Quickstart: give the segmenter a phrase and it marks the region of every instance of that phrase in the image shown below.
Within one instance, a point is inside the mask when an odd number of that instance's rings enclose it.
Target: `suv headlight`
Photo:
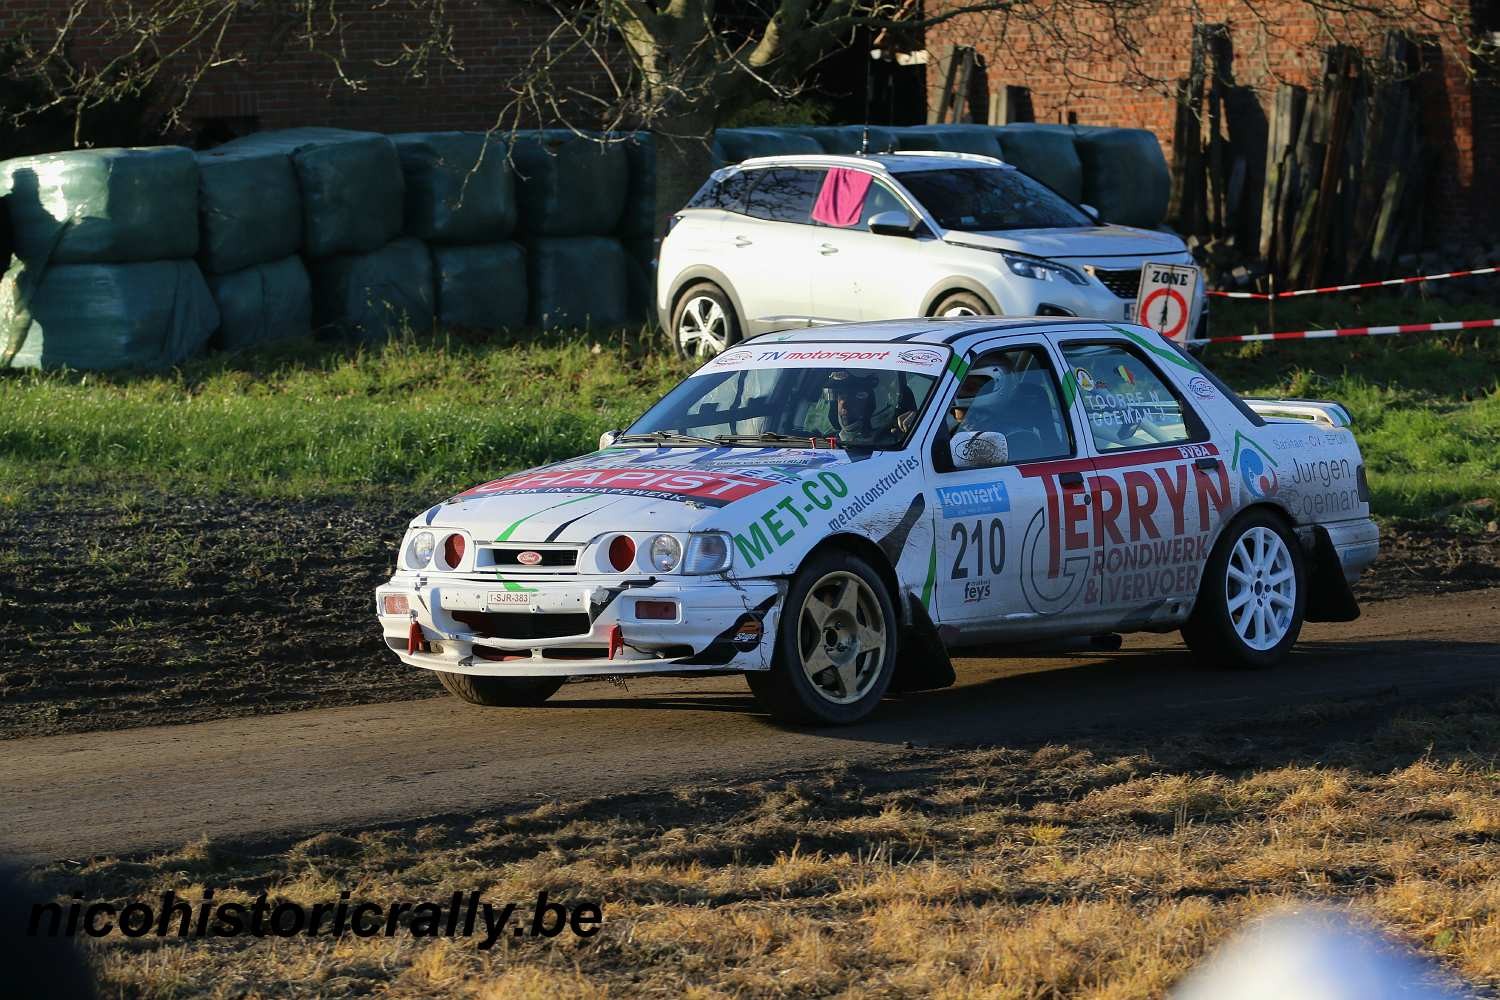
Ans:
[[[722,572],[730,567],[732,560],[732,552],[727,535],[717,532],[690,535],[683,563],[682,572],[686,574],[698,575]]]
[[[1031,257],[1001,252],[1002,257],[1010,271],[1014,274],[1036,280],[1051,281],[1064,280],[1072,284],[1082,286],[1087,284],[1086,279],[1076,271],[1064,265]]]

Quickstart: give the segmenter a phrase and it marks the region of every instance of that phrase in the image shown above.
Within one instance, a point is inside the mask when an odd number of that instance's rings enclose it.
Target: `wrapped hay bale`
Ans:
[[[1149,130],[1125,128],[1097,128],[1075,136],[1073,140],[1082,164],[1082,200],[1096,208],[1107,222],[1155,229],[1165,218],[1170,191],[1170,174],[1159,142]]]
[[[1082,168],[1072,135],[1065,131],[1031,124],[1013,124],[997,129],[996,133],[1002,158],[1027,174],[1052,188],[1064,197],[1075,202],[1082,200]]]
[[[492,243],[509,238],[518,219],[513,176],[505,143],[477,132],[402,133],[391,137],[397,149],[405,183],[404,234],[435,243],[460,244]]]
[[[798,154],[819,154],[824,152],[822,145],[811,135],[768,128],[731,128],[717,130],[715,137],[727,163],[735,163],[755,157]]]
[[[391,139],[381,134],[322,128],[306,128],[254,134],[226,143],[218,149],[228,152],[247,150],[280,151],[290,156],[297,175],[302,204],[304,250],[311,258],[377,251],[402,233],[404,180],[399,156]]]
[[[193,257],[198,251],[197,165],[192,152],[180,146],[80,150],[23,157],[0,162],[0,192],[9,213],[15,255],[33,264],[116,263]]]
[[[655,265],[658,252],[657,240],[647,238],[643,239],[629,239],[622,241],[626,256],[627,272],[627,306],[630,320],[634,322],[654,321],[656,317],[656,274]]]
[[[431,248],[437,317],[442,326],[481,329],[517,329],[526,326],[528,314],[527,262],[524,249],[515,243],[496,243],[459,247],[435,246]]]
[[[619,232],[621,237],[627,239],[652,237],[656,229],[656,150],[654,137],[646,132],[635,132],[621,143],[625,153],[629,172],[629,178]]]
[[[270,261],[275,261],[297,252],[302,244],[302,204],[297,175],[291,158],[284,152],[252,149],[226,150],[222,148],[198,153],[198,200],[200,224],[200,262],[206,273],[225,274]]]
[[[558,237],[613,233],[618,229],[624,210],[630,170],[626,152],[620,143],[600,141],[565,130],[546,130],[518,133],[513,141],[511,153],[516,175],[521,230],[531,237]]]
[[[897,129],[880,126],[851,125],[847,126],[812,126],[802,132],[819,143],[824,152],[831,154],[853,155],[863,151],[873,154],[892,151],[900,148]]]
[[[431,256],[422,241],[402,237],[371,253],[338,255],[309,261],[313,290],[313,317],[316,327],[326,326],[366,341],[381,341],[407,327],[420,332],[431,328],[435,315]]]
[[[932,150],[949,152],[968,153],[1000,158],[1002,153],[993,128],[981,125],[954,124],[910,127],[897,130],[897,140],[903,150]]]
[[[528,266],[531,322],[541,328],[576,327],[609,328],[627,322],[629,309],[628,266],[625,252],[619,240],[600,237],[534,239],[528,246]]]
[[[311,282],[301,259],[295,254],[276,261],[254,265],[228,274],[208,275],[206,280],[219,310],[220,324],[217,342],[224,350],[235,351],[248,349],[278,340],[309,336],[311,332]]]
[[[97,369],[170,367],[199,352],[219,324],[219,312],[196,263],[192,259],[142,262],[62,264],[47,267],[39,275],[22,261],[15,262],[0,283],[0,359],[10,354],[10,367]]]

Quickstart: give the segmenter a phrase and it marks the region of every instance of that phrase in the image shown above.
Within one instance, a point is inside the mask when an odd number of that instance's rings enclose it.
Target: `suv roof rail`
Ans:
[[[782,154],[748,158],[730,166],[755,166],[815,162],[821,164],[861,167],[881,172],[888,172],[886,165],[873,158],[876,154],[865,155],[847,154],[803,153],[801,154]]]
[[[929,157],[962,160],[996,165],[1013,168],[1010,164],[1000,158],[979,154],[938,150],[903,150],[892,153],[879,155]]]

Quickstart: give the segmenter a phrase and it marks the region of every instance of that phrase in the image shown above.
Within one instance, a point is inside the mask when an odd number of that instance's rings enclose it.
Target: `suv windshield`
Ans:
[[[917,359],[901,369],[846,363],[830,358],[825,363],[799,363],[786,366],[758,365],[750,351],[740,350],[723,356],[677,386],[617,440],[648,439],[661,445],[808,446],[834,438],[842,448],[900,449],[915,426],[949,354],[928,348],[897,351],[803,350],[789,352],[818,362],[827,354],[909,356]]]
[[[995,167],[907,171],[900,172],[896,177],[944,229],[974,232],[1018,229],[1093,226],[1093,221],[1062,197],[1018,170]]]

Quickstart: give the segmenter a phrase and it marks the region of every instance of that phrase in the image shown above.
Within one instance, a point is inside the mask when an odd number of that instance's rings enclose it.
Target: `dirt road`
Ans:
[[[624,691],[601,683],[568,685],[543,709],[481,710],[447,698],[327,709],[181,725],[5,741],[0,748],[0,851],[41,861],[176,846],[201,836],[230,840],[596,795],[666,789],[689,782],[727,782],[838,759],[877,763],[903,753],[905,745],[1019,744],[1082,738],[1099,731],[1149,734],[1394,692],[1404,701],[1500,686],[1500,589],[1376,602],[1359,622],[1308,626],[1295,656],[1281,668],[1259,674],[1200,669],[1191,662],[1174,636],[1128,636],[1122,652],[960,660],[957,687],[889,701],[872,721],[850,728],[809,731],[777,728],[758,715],[740,678],[637,680]]]

